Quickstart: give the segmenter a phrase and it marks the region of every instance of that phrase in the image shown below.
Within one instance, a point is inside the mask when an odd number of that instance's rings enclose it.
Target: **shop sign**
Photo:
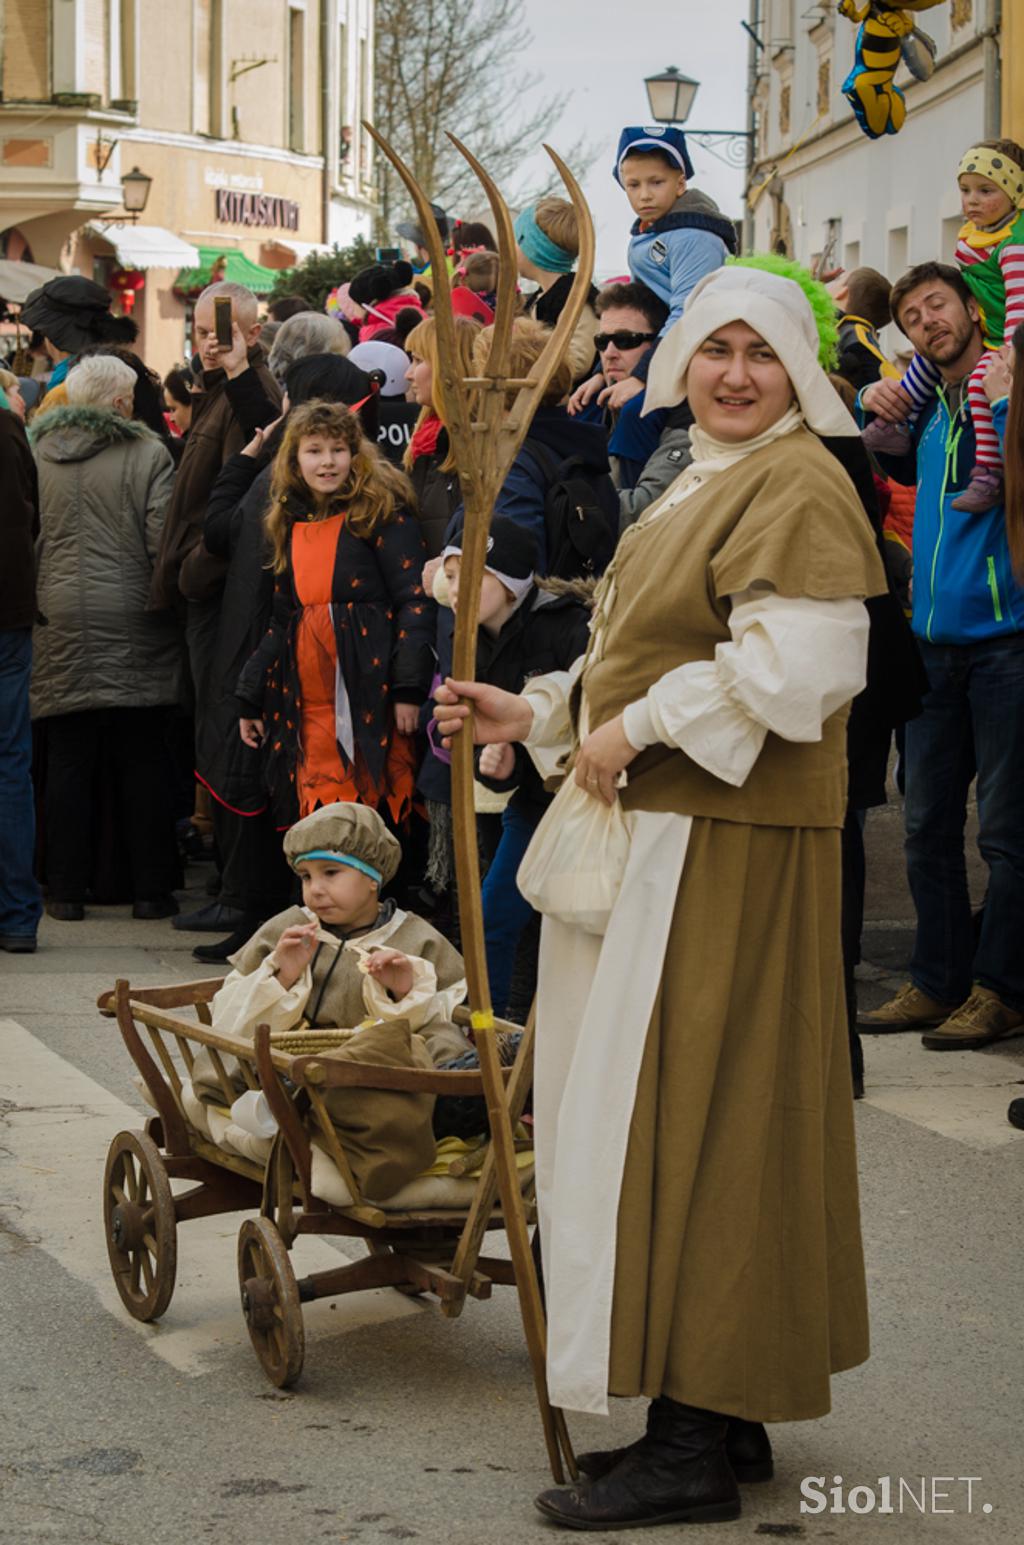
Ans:
[[[244,192],[219,187],[215,193],[215,217],[218,222],[254,227],[277,228],[294,231],[299,230],[300,206],[298,202],[274,195]]]

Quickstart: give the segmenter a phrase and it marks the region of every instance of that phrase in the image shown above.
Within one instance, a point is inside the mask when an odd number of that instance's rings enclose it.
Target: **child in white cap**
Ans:
[[[467,997],[463,963],[457,951],[428,922],[381,899],[381,889],[393,878],[401,858],[400,845],[375,810],[346,801],[322,807],[293,826],[284,837],[285,856],[302,881],[303,903],[270,918],[230,960],[234,968],[212,1002],[213,1026],[218,1031],[252,1038],[257,1024],[267,1023],[274,1032],[313,1026],[352,1028],[369,1021],[404,1021],[425,1044],[434,1064],[465,1054],[470,1044],[452,1021],[453,1009]]]

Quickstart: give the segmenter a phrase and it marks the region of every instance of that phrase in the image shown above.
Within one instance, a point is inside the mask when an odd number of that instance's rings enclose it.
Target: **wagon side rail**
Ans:
[[[307,1211],[315,1210],[311,1181],[312,1147],[310,1134],[284,1084],[283,1076],[298,1086],[307,1100],[317,1133],[345,1183],[353,1202],[344,1210],[369,1225],[380,1225],[385,1219],[379,1208],[365,1201],[324,1098],[330,1090],[350,1089],[487,1098],[486,1078],[480,1071],[406,1068],[331,1058],[329,1053],[302,1054],[282,1059],[273,1053],[268,1025],[259,1025],[255,1035],[255,1061],[260,1083],[292,1159]],[[513,1069],[503,1070],[503,1077],[510,1080]]]
[[[171,988],[133,989],[128,981],[118,980],[113,992],[102,994],[98,1001],[101,1013],[113,1013],[124,1043],[143,1081],[160,1118],[166,1152],[180,1156],[190,1152],[189,1132],[194,1128],[184,1107],[183,1078],[192,1079],[198,1046],[206,1048],[222,1098],[229,1107],[239,1095],[224,1059],[234,1058],[247,1088],[259,1088],[252,1041],[214,1031],[207,1022],[185,1018],[164,1006],[170,998],[175,1008],[193,1007],[209,1021],[208,1004],[221,980]],[[273,1059],[286,1072],[293,1058],[275,1051]]]

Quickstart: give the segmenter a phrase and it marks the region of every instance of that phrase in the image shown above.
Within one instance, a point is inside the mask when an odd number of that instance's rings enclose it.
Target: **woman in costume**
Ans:
[[[543,1494],[537,1505],[568,1526],[617,1528],[738,1516],[737,1481],[769,1478],[772,1452],[762,1422],[813,1419],[830,1410],[830,1375],[867,1358],[868,1336],[840,946],[840,835],[845,808],[847,704],[864,687],[868,624],[864,600],[886,588],[881,563],[853,486],[816,436],[855,436],[856,427],[818,364],[813,314],[799,285],[775,274],[728,266],[702,280],[656,355],[647,391],[650,408],[690,399],[694,462],[624,536],[598,596],[590,648],[572,672],[531,679],[520,697],[454,681],[440,691],[443,734],[458,733],[472,699],[477,741],[523,741],[539,761],[568,752],[576,784],[609,809],[619,799],[630,841],[620,888],[603,935],[574,924],[569,908],[544,918],[539,972],[535,1104],[539,1199],[549,1318],[548,1377],[553,1405],[605,1414],[609,1395],[651,1398],[646,1435],[628,1449],[580,1456],[588,1483]]]

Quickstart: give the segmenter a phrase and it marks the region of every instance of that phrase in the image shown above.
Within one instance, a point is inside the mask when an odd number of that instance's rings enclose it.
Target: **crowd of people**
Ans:
[[[551,1398],[570,1409],[605,1410],[608,1394],[653,1396],[647,1434],[628,1450],[581,1457],[588,1483],[540,1499],[555,1521],[588,1528],[736,1515],[738,1482],[772,1473],[765,1423],[824,1414],[830,1374],[868,1355],[850,1098],[865,1088],[861,1032],[921,1031],[925,1049],[974,1049],[1024,1032],[1024,792],[1024,392],[1013,376],[1024,346],[1024,149],[1006,140],[971,146],[956,172],[966,222],[955,262],[815,277],[786,256],[737,256],[736,229],[698,189],[681,130],[624,129],[613,170],[633,213],[627,272],[593,290],[496,502],[482,590],[475,684],[450,682],[453,622],[459,603],[464,506],[449,434],[425,233],[399,225],[410,260],[384,253],[316,312],[292,296],[267,308],[240,284],[214,283],[195,302],[192,358],[160,382],[132,350],[134,330],[90,279],[67,275],[41,287],[22,310],[53,365],[29,424],[17,377],[0,377],[0,946],[32,951],[42,909],[69,923],[106,900],[204,935],[199,961],[231,961],[230,1023],[308,1016],[320,926],[390,940],[404,919],[420,920],[351,989],[372,1008],[434,1014],[459,977],[449,747],[473,708],[488,972],[495,1011],[520,1019],[537,993],[538,1192],[551,1332]],[[866,811],[885,802],[895,747],[917,928],[909,980],[889,1004],[858,1012],[855,983],[864,911]],[[580,244],[572,205],[547,196],[515,220],[520,308],[512,328],[512,377],[528,374],[566,303]],[[492,232],[434,211],[452,273],[458,365],[468,377],[486,368],[500,271]],[[963,843],[973,780],[989,893],[972,915]],[[179,913],[183,860],[210,858],[209,904]],[[552,870],[581,873],[600,817],[589,912]],[[893,321],[914,347],[910,362],[887,359],[879,334]],[[442,1038],[433,1061],[472,1058],[470,1043]],[[532,862],[545,823],[547,876]]]

